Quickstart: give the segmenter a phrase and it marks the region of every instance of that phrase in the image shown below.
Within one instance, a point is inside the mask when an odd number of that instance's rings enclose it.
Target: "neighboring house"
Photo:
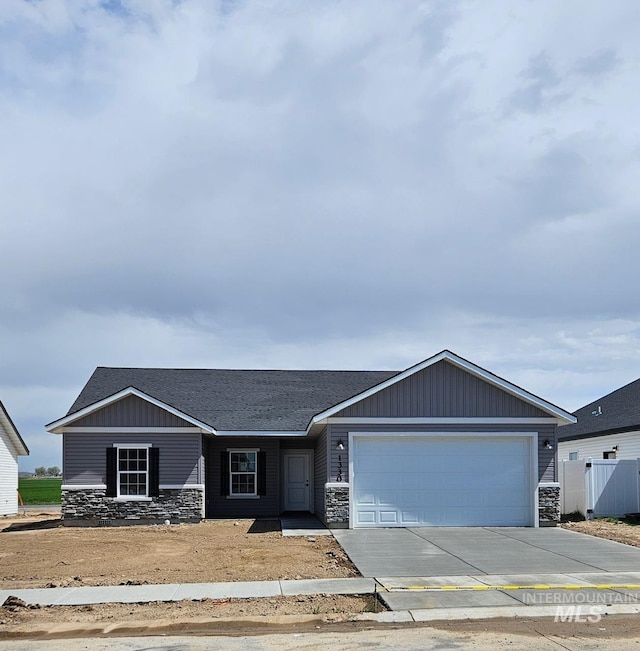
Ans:
[[[457,526],[535,526],[555,523],[560,518],[556,462],[556,429],[559,424],[576,422],[571,414],[447,350],[401,372],[377,371],[214,370],[194,369],[97,368],[66,416],[49,424],[46,429],[63,437],[62,515],[65,521],[82,520],[105,524],[152,521],[196,521],[202,518],[269,517],[288,511],[311,511],[330,527]]]
[[[577,418],[577,423],[561,427],[558,431],[559,439],[559,460],[568,460],[592,458],[597,459],[620,459],[627,460],[640,458],[640,378],[577,410],[574,414]]]
[[[28,455],[29,451],[4,406],[0,400],[0,516],[18,513],[18,456]]]

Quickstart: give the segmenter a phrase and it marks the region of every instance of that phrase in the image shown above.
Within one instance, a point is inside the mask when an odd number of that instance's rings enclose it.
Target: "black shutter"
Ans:
[[[106,490],[105,495],[108,497],[117,497],[117,448],[113,447],[108,447],[106,450]]]
[[[149,480],[149,497],[159,497],[159,448],[155,447],[148,448]]]
[[[221,496],[229,496],[229,453],[223,450],[220,454],[220,492]]]
[[[266,495],[266,451],[259,451],[257,461],[257,492],[260,497]]]

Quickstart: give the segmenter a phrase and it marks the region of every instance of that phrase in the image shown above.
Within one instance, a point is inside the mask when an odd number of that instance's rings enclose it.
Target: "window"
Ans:
[[[128,500],[148,500],[159,495],[159,448],[150,444],[138,443],[134,444],[124,443],[115,443],[106,449],[106,489],[105,496]]]
[[[267,456],[265,450],[255,449],[227,449],[220,450],[220,495],[235,499],[257,499],[267,495]]]
[[[577,460],[578,458],[578,452],[570,452],[569,455],[569,460]]]
[[[148,496],[148,452],[147,448],[118,448],[118,496]]]
[[[229,451],[229,457],[230,495],[253,496],[257,495],[257,451],[253,450],[251,451]]]

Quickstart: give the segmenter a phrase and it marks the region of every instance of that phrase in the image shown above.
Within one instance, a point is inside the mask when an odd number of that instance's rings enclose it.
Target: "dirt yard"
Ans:
[[[640,525],[635,525],[627,524],[621,521],[613,521],[596,519],[596,520],[563,523],[561,527],[571,530],[603,538],[634,546],[640,547]]]
[[[50,515],[42,514],[0,519],[0,589],[139,584],[245,581],[260,580],[353,577],[359,574],[332,536],[282,537],[278,520],[225,520],[186,525],[113,527],[64,527],[60,520]],[[62,622],[115,622],[160,620],[175,621],[182,619],[304,614],[313,615],[333,615],[370,611],[374,605],[371,597],[317,595],[311,596],[252,599],[208,600],[126,605],[116,604],[75,607],[29,608],[15,601],[0,608],[0,636],[16,626]]]
[[[26,516],[0,520],[0,589],[136,584],[193,583],[286,579],[353,577],[359,574],[332,536],[282,537],[278,520],[226,520],[205,522],[197,524],[115,527],[64,527],[59,520],[44,516]]]

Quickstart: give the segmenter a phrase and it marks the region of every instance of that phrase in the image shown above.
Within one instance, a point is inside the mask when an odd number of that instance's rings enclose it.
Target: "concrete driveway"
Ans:
[[[598,584],[640,584],[640,549],[611,541],[557,528],[447,528],[333,530],[334,536],[364,577],[375,577],[379,583],[393,591],[382,597],[393,610],[442,607],[497,606],[532,604],[531,593],[542,598],[540,591],[484,589],[488,586],[548,584],[555,585],[579,584],[593,587],[592,594],[594,600]],[[474,586],[467,590],[438,591],[437,586]],[[432,591],[401,592],[415,586],[430,586]]]
[[[411,529],[401,528],[334,530],[334,535],[364,577],[411,577],[456,576],[486,574],[511,574],[640,571],[640,549],[614,542],[558,528],[482,528],[427,527]]]

